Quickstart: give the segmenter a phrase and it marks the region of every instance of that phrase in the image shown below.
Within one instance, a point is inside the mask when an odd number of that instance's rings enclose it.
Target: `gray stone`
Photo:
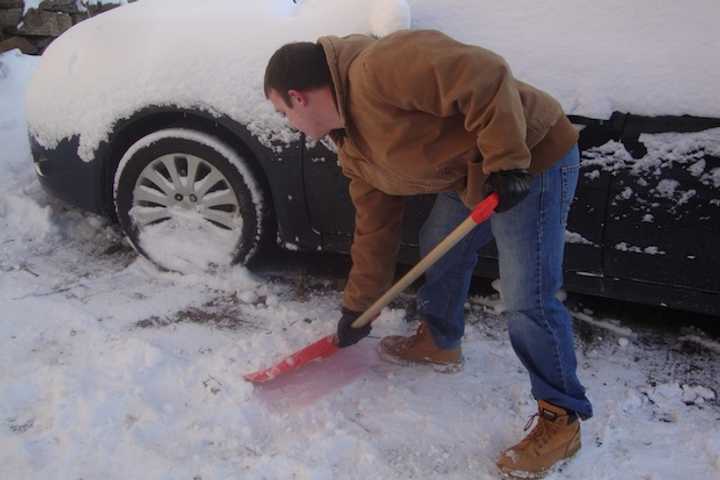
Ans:
[[[21,8],[14,9],[0,10],[0,29],[4,30],[9,27],[16,27],[22,18],[23,12]]]
[[[56,37],[28,37],[28,41],[29,39],[37,49],[40,55],[50,43],[55,40]]]
[[[0,9],[10,9],[17,8],[24,9],[24,0],[0,0]]]
[[[46,36],[57,37],[72,26],[72,18],[68,14],[32,9],[24,16],[23,25],[18,30],[20,34],[31,36]]]
[[[71,14],[72,21],[74,25],[80,22],[89,18],[90,18],[90,16],[88,12],[82,12],[75,14]]]
[[[0,53],[15,49],[20,49],[24,54],[35,55],[39,53],[39,49],[32,43],[26,39],[21,37],[12,37],[8,39],[0,42]]]
[[[78,2],[75,0],[45,0],[40,3],[39,7],[41,10],[59,12],[68,13],[72,14],[81,12]]]
[[[120,4],[112,3],[99,3],[93,4],[86,5],[92,17],[105,12],[120,6]]]

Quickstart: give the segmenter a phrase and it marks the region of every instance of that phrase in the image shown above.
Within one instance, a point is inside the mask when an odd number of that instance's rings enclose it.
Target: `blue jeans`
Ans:
[[[427,321],[436,344],[441,348],[453,348],[458,346],[464,333],[464,307],[473,271],[478,259],[477,251],[495,237],[499,255],[500,285],[506,310],[504,314],[508,320],[510,340],[516,354],[529,372],[533,397],[576,412],[583,418],[592,417],[592,407],[577,376],[571,316],[556,296],[563,283],[562,269],[567,216],[575,192],[579,171],[579,153],[576,145],[551,169],[534,178],[528,197],[508,211],[494,215],[491,220],[478,226],[426,272],[424,284],[417,293],[418,312]],[[421,255],[426,254],[470,214],[456,193],[440,193],[420,233]]]

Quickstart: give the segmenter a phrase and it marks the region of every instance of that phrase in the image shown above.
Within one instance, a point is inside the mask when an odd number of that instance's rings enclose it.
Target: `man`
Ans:
[[[343,173],[350,178],[350,192],[356,211],[351,270],[345,290],[337,334],[340,347],[350,346],[369,334],[370,326],[357,329],[350,326],[392,283],[405,196],[437,192],[435,204],[419,235],[422,256],[457,226],[489,191],[497,191],[501,201],[491,221],[479,226],[429,270],[416,298],[422,322],[412,337],[384,337],[379,345],[383,356],[404,363],[426,363],[452,369],[462,365],[461,341],[464,331],[464,305],[479,248],[494,238],[498,246],[501,289],[513,348],[529,372],[534,397],[538,400],[538,421],[531,434],[501,455],[497,465],[503,473],[524,478],[543,475],[554,464],[573,455],[580,447],[580,419],[592,417],[592,407],[577,377],[570,315],[554,295],[561,286],[565,223],[578,178],[577,132],[566,118],[557,100],[514,78],[502,57],[480,47],[462,44],[437,31],[402,31],[380,39],[359,35],[320,38],[317,43],[292,43],[281,48],[271,57],[265,73],[265,95],[292,126],[317,139],[329,133],[337,146]]]

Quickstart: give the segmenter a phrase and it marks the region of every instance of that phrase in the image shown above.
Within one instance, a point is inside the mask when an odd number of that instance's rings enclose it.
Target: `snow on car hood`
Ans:
[[[314,41],[323,34],[342,35],[356,32],[383,35],[395,30],[409,27],[409,9],[405,0],[304,0],[296,5],[290,0],[260,0],[256,1],[212,0],[200,3],[189,0],[144,0],[116,9],[74,26],[47,49],[29,86],[26,102],[28,124],[32,135],[45,147],[53,147],[64,138],[79,135],[79,154],[83,160],[90,161],[99,143],[107,139],[113,124],[148,105],[171,105],[204,110],[217,115],[224,114],[245,125],[267,146],[275,138],[286,142],[297,137],[264,98],[262,85],[265,65],[270,56],[279,46],[292,41]]]

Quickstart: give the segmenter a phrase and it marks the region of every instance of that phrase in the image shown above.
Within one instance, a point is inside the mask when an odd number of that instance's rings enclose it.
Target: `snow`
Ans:
[[[83,160],[91,162],[96,145],[107,138],[113,124],[148,105],[171,105],[208,112],[214,115],[225,114],[243,124],[269,148],[280,148],[272,142],[286,143],[299,138],[265,100],[262,87],[264,69],[271,54],[284,43],[301,40],[314,40],[323,35],[342,35],[356,32],[381,34],[395,28],[408,25],[407,6],[403,0],[375,0],[379,5],[368,9],[367,2],[359,0],[305,0],[297,5],[288,0],[269,0],[246,2],[231,0],[216,0],[206,6],[192,0],[143,0],[115,9],[78,24],[66,32],[46,50],[31,84],[27,102],[28,118],[31,130],[41,145],[54,146],[62,138],[80,134],[79,154]],[[64,95],[56,95],[60,84]]]
[[[626,150],[622,143],[612,140],[598,147],[593,147],[583,151],[582,167],[588,169],[593,166],[611,174],[621,169],[629,168],[631,173],[637,177],[637,183],[641,185],[647,185],[647,181],[662,175],[664,169],[674,166],[681,165],[685,167],[691,175],[700,177],[702,183],[709,185],[715,181],[714,176],[718,175],[718,185],[720,185],[720,173],[706,172],[705,161],[700,159],[705,155],[720,156],[720,127],[699,132],[683,133],[641,134],[638,140],[647,148],[647,153],[639,159],[634,159]],[[672,193],[673,180],[660,184],[660,190],[664,193]],[[720,172],[720,168],[715,169]]]
[[[526,374],[509,345],[506,322],[492,311],[479,310],[471,298],[464,349],[467,364],[462,372],[450,376],[423,368],[407,368],[381,362],[374,351],[380,336],[407,332],[403,308],[385,309],[370,338],[328,360],[310,365],[296,376],[258,389],[240,378],[333,331],[339,315],[340,290],[308,288],[302,275],[287,269],[250,272],[240,267],[211,274],[178,275],[157,270],[126,247],[116,228],[100,217],[71,210],[47,195],[35,177],[24,127],[23,92],[38,60],[13,51],[0,55],[0,241],[0,365],[0,479],[141,479],[310,478],[457,479],[496,478],[494,461],[502,450],[519,439],[526,420],[534,409]],[[687,382],[675,373],[691,369],[690,360],[673,360],[672,369],[665,367],[674,347],[648,348],[640,332],[611,320],[576,311],[577,320],[593,331],[577,339],[579,372],[595,405],[596,416],[583,424],[583,448],[571,463],[546,477],[550,480],[635,478],[681,480],[711,480],[720,477],[720,437],[716,377]],[[695,334],[676,339],[692,342],[720,355],[717,343]]]
[[[704,159],[702,159],[692,165],[688,168],[688,171],[695,177],[700,177],[703,173],[705,169],[706,165],[706,163]]]
[[[626,242],[621,242],[616,244],[614,248],[619,251],[637,253],[645,254],[650,255],[664,255],[668,253],[661,250],[655,246],[651,246],[643,247],[631,245]]]
[[[207,270],[210,265],[227,265],[234,256],[237,246],[238,231],[242,231],[243,219],[239,216],[233,220],[233,230],[220,229],[207,222],[199,212],[181,208],[171,209],[171,219],[143,229],[139,239],[140,247],[165,268],[184,272]],[[264,208],[260,187],[256,183],[245,162],[236,152],[218,139],[204,133],[183,129],[165,129],[153,133],[144,137],[131,146],[120,161],[115,177],[114,184],[116,193],[123,170],[131,159],[138,151],[151,145],[164,138],[184,138],[208,146],[228,160],[238,171],[244,180],[252,197],[256,218],[262,218]],[[181,241],[167,242],[168,233],[179,230],[184,231],[184,237]],[[152,207],[136,207],[129,212],[131,216],[142,216],[144,210],[152,210]],[[254,248],[246,257],[251,257],[255,252]],[[259,226],[255,236],[260,237]]]
[[[660,197],[672,199],[679,184],[678,180],[670,179],[663,179],[657,184],[656,190]]]
[[[621,339],[626,337],[635,338],[636,334],[631,329],[620,326],[618,321],[613,319],[598,319],[589,314],[582,312],[572,312],[573,317],[605,330],[607,330],[621,336]]]
[[[586,178],[590,180],[594,180],[600,177],[600,171],[598,170],[594,170],[584,174],[585,178]]]
[[[663,199],[672,200],[672,205],[669,209],[670,213],[676,213],[678,207],[686,204],[698,194],[697,190],[691,189],[684,190],[676,179],[678,170],[684,169],[704,186],[715,188],[720,187],[720,168],[708,169],[705,157],[720,157],[720,127],[699,132],[685,133],[641,134],[638,140],[647,148],[647,153],[639,159],[634,159],[621,143],[612,140],[600,146],[587,149],[582,152],[581,166],[586,170],[585,177],[591,180],[599,177],[601,171],[614,175],[621,171],[630,173],[622,178],[644,188],[649,187],[650,195],[649,199],[635,198],[633,186],[625,186],[621,192],[616,195],[616,200],[634,200],[647,208],[656,208],[661,204],[655,200]],[[622,244],[615,248],[640,253],[643,249]],[[645,213],[642,222],[654,222],[654,216]],[[710,205],[720,206],[720,199],[709,199]],[[650,250],[644,253],[663,253]]]
[[[619,196],[623,199],[627,200],[631,198],[633,195],[633,191],[630,187],[626,187],[623,191]]]
[[[410,7],[407,2],[403,1],[375,1],[370,4],[370,12],[369,17],[370,31],[377,36],[385,36],[395,31],[408,28],[411,24],[411,14]]]
[[[720,4],[715,0],[692,0],[688,2],[658,2],[654,0],[608,0],[601,2],[589,0],[563,0],[550,3],[527,0],[500,2],[489,0],[445,0],[440,10],[435,0],[410,0],[413,28],[441,26],[443,30],[463,41],[484,46],[501,54],[508,60],[516,77],[548,91],[558,98],[568,113],[606,119],[615,110],[643,115],[677,115],[686,114],[718,117],[720,112],[717,96],[720,79],[720,37],[714,34],[720,13]]]
[[[571,244],[576,244],[587,245],[597,247],[599,246],[585,238],[580,234],[575,232],[565,231],[565,239],[566,243]]]
[[[714,169],[713,169],[710,175],[711,180],[712,178],[713,186],[716,188],[720,188],[720,168],[716,168]]]
[[[515,0],[500,4],[486,0],[447,0],[440,9],[434,0],[317,0],[304,0],[295,4],[287,0],[252,1],[218,0],[203,5],[189,0],[140,0],[76,25],[47,48],[28,96],[28,117],[32,131],[42,145],[53,146],[63,138],[80,135],[80,157],[89,162],[98,144],[106,139],[114,123],[148,105],[172,105],[226,115],[243,124],[269,148],[275,150],[298,137],[264,101],[261,85],[267,59],[278,46],[291,41],[315,40],[318,36],[358,32],[383,35],[404,27],[441,29],[463,41],[491,48],[507,58],[517,77],[552,93],[569,113],[605,119],[615,110],[647,115],[683,115],[720,116],[716,85],[720,84],[720,37],[714,34],[720,6],[716,0],[659,3],[651,0],[593,2],[589,0],[560,0],[548,5],[530,0]]]

